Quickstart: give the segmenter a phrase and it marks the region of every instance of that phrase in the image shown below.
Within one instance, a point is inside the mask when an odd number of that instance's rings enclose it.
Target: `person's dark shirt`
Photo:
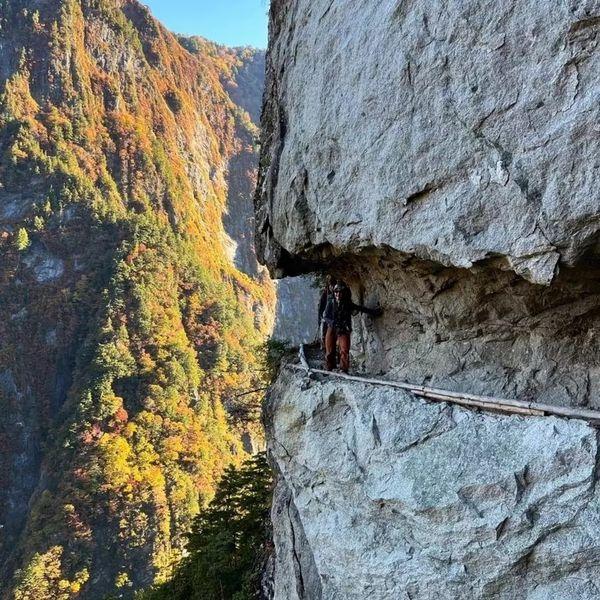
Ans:
[[[337,334],[352,333],[352,315],[360,312],[371,313],[371,310],[352,302],[350,294],[342,294],[340,301],[336,301],[335,297],[332,293],[328,298],[323,315],[323,319],[328,326],[332,326]]]

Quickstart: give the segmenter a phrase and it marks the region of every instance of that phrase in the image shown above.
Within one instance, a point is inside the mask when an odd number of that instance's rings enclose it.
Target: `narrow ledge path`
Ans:
[[[299,364],[289,363],[285,367],[295,370],[304,372],[308,375],[314,374],[372,385],[391,387],[407,391],[416,396],[430,400],[461,405],[466,407],[524,416],[554,416],[588,421],[592,426],[600,427],[600,411],[581,408],[552,405],[530,401],[524,401],[498,398],[445,390],[403,382],[373,378],[366,376],[345,374],[312,367],[307,360],[305,346],[301,345],[299,349]]]

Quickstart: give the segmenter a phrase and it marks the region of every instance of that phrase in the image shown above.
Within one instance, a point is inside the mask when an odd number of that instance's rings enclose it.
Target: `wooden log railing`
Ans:
[[[303,345],[300,349],[300,364],[287,364],[290,368],[308,373],[315,373],[331,377],[373,385],[390,387],[405,390],[416,396],[431,400],[452,403],[468,407],[512,414],[531,416],[540,416],[553,415],[558,417],[579,419],[588,421],[595,425],[600,425],[600,411],[582,408],[551,405],[538,402],[495,398],[490,396],[484,396],[460,392],[454,392],[410,383],[379,379],[323,370],[310,367],[306,358]]]

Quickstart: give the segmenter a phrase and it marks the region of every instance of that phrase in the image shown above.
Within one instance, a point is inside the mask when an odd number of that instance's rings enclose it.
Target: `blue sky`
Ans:
[[[267,42],[267,22],[268,0],[141,0],[165,26],[174,32],[191,35],[200,35],[214,41],[230,46],[244,46],[249,45],[260,48],[266,48]]]

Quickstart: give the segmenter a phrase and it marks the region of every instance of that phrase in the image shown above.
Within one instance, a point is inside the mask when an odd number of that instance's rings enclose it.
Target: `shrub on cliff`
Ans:
[[[84,569],[77,573],[72,581],[62,577],[61,568],[61,561],[64,550],[58,546],[54,546],[44,553],[36,554],[28,566],[17,574],[17,584],[14,594],[15,600],[40,600],[51,598],[58,600],[68,600],[76,596],[89,577],[88,569]]]
[[[30,241],[29,236],[25,228],[20,228],[17,233],[14,240],[14,244],[15,248],[19,251],[23,251],[27,249],[30,245]]]
[[[270,385],[274,382],[278,375],[285,357],[292,352],[292,348],[288,342],[270,338],[261,348],[259,357],[266,383]]]

